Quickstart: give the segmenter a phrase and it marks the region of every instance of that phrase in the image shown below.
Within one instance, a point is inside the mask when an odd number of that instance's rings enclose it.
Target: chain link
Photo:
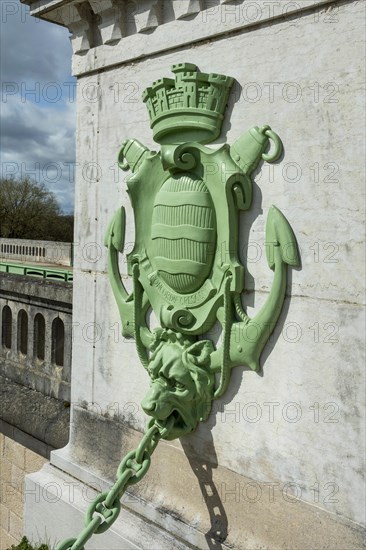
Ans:
[[[71,550],[84,550],[84,544],[90,539],[93,534],[97,532],[98,528],[104,520],[100,515],[96,515],[91,521],[83,530],[79,535],[74,543],[71,548]]]
[[[71,549],[73,545],[76,541],[78,539],[74,538],[68,538],[61,542],[57,545],[57,550],[67,550]],[[81,547],[80,550],[83,550]]]
[[[91,538],[93,534],[101,534],[108,530],[118,517],[121,509],[121,505],[120,500],[127,488],[141,480],[146,474],[150,466],[151,460],[151,456],[158,444],[159,440],[167,435],[172,428],[174,423],[174,418],[171,418],[165,427],[158,426],[153,419],[149,421],[148,428],[139,445],[136,449],[128,453],[121,462],[117,470],[116,481],[109,491],[102,493],[96,497],[90,505],[85,515],[85,527],[81,532],[77,538],[69,538],[61,542],[57,545],[55,550],[84,550],[85,543]]]
[[[110,490],[106,495],[105,501],[100,504],[105,506],[107,510],[111,510],[116,507],[120,500],[127,486],[128,481],[132,476],[134,472],[130,469],[128,469],[119,474],[117,472],[117,480]]]
[[[136,454],[135,458],[137,463],[141,463],[142,462],[145,451],[148,451],[151,456],[153,451],[151,448],[151,443],[153,442],[153,438],[159,433],[159,429],[154,422],[150,428],[148,425],[148,429],[136,450]],[[157,440],[154,449],[158,442]]]
[[[120,512],[121,506],[120,501],[120,497],[115,497],[112,506],[108,506],[106,502],[106,498],[108,497],[110,492],[104,492],[97,497],[91,504],[88,509],[85,516],[85,526],[87,527],[93,521],[93,517],[95,513],[102,515],[102,520],[101,524],[97,526],[97,528],[94,533],[96,534],[100,534],[106,531],[114,522],[117,518]],[[112,489],[114,490],[115,484]],[[122,497],[123,491],[121,495]]]

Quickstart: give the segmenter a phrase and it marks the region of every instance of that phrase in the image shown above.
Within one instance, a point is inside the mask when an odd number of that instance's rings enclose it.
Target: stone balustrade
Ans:
[[[11,261],[12,260],[26,262],[50,264],[57,264],[71,267],[73,254],[72,243],[36,240],[4,238],[0,238],[0,259]]]

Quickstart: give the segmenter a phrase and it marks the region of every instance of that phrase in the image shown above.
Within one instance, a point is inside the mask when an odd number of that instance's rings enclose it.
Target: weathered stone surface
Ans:
[[[193,456],[187,436],[179,447],[161,441],[154,455],[149,473],[139,484],[130,487],[123,500],[125,506],[168,530],[177,537],[183,536],[194,548],[210,548],[214,541],[223,543],[223,548],[310,548],[316,539],[317,548],[357,549],[362,542],[364,531],[350,522],[339,522],[334,515],[322,514],[318,507],[319,501],[330,495],[332,487],[328,487],[325,495],[324,486],[320,484],[320,492],[313,495],[313,506],[301,502],[296,497],[303,488],[302,480],[279,482],[270,477],[260,481],[238,474],[214,462]],[[74,412],[75,429],[69,446],[53,453],[50,461],[61,470],[67,469],[73,477],[101,491],[107,490],[113,480],[113,473],[119,464],[121,456],[138,444],[140,434],[128,428],[123,420],[114,419],[76,408]],[[148,547],[147,539],[140,538],[141,548]],[[100,448],[106,450],[101,456]],[[206,442],[206,452],[210,443]],[[119,521],[123,523],[123,513]]]
[[[8,438],[7,438],[5,442],[4,454],[9,462],[11,464],[23,471],[25,467],[25,451],[24,447],[20,445],[16,442]]]
[[[72,285],[68,283],[60,283],[48,280],[1,273],[0,304],[1,312],[6,305],[10,308],[12,316],[11,327],[5,326],[1,328],[2,332],[6,333],[11,329],[11,346],[9,350],[4,344],[0,349],[0,374],[18,383],[47,395],[66,401],[70,401],[71,358],[72,322],[71,314],[72,310]],[[52,341],[52,324],[57,317],[62,320],[64,327],[64,343],[63,366],[57,365],[52,349],[56,345]],[[28,320],[27,354],[19,353],[19,313],[22,309],[26,312]],[[43,317],[45,325],[44,350],[44,360],[37,358],[36,347],[36,339],[37,335],[35,320],[38,313]],[[1,314],[0,323],[4,320]]]
[[[21,444],[19,438],[15,440],[2,434],[1,433],[2,451],[0,459],[0,475],[1,497],[0,513],[1,521],[1,533],[0,544],[1,550],[7,550],[10,548],[8,540],[12,540],[12,544],[20,541],[24,534],[23,516],[24,496],[24,480],[26,473],[33,472],[41,468],[45,464],[46,459],[29,450]],[[2,420],[0,429],[4,429],[4,423]],[[17,434],[13,427],[13,436]]]
[[[1,457],[1,473],[2,477],[8,481],[11,481],[12,475],[12,465],[9,461],[9,460],[3,457]]]
[[[24,535],[24,529],[23,520],[18,516],[12,512],[10,510],[9,521],[9,530],[12,535],[16,540],[20,541]]]
[[[103,44],[113,44],[122,38],[123,18],[123,5],[115,0],[90,0],[90,4],[93,12],[99,16],[98,26],[102,39]]]
[[[37,471],[41,469],[45,462],[45,458],[36,453],[28,449],[26,449],[25,454],[25,469],[26,473],[32,473]]]
[[[25,511],[25,534],[30,538],[38,537],[49,538],[51,532],[53,542],[61,540],[70,536],[70,532],[77,533],[83,523],[83,516],[90,503],[97,493],[92,486],[87,486],[53,467],[46,465],[40,472],[27,476],[25,491],[27,505]],[[124,508],[122,516],[106,533],[98,535],[87,543],[87,548],[94,550],[101,548],[105,550],[115,550],[121,548],[125,550],[133,550],[139,548],[148,550],[187,550],[191,547],[178,540],[167,531],[145,521],[137,515]]]
[[[0,238],[0,258],[9,262],[15,260],[25,262],[32,262],[48,264],[58,264],[66,266],[72,265],[72,243],[37,240],[5,238]]]
[[[1,550],[8,550],[9,547],[10,549],[12,545],[16,545],[19,541],[18,541],[13,537],[8,534],[4,529],[0,529],[0,540]]]
[[[264,353],[264,378],[237,369],[224,399],[216,405],[239,415],[239,420],[232,423],[218,421],[215,415],[191,437],[193,451],[210,456],[206,443],[212,431],[218,462],[252,478],[289,481],[302,479],[302,497],[311,501],[313,482],[336,483],[343,497],[318,503],[325,508],[362,522],[360,463],[363,452],[362,418],[353,412],[363,407],[363,364],[361,355],[363,332],[363,253],[355,238],[361,231],[362,215],[358,204],[364,189],[348,186],[346,174],[355,168],[362,174],[357,105],[357,96],[361,80],[356,43],[351,37],[358,34],[357,14],[361,8],[358,2],[339,7],[338,23],[321,20],[314,25],[314,13],[304,15],[293,24],[283,21],[275,27],[264,27],[249,35],[235,35],[220,41],[194,48],[194,58],[203,70],[215,65],[217,72],[230,72],[243,87],[234,91],[230,106],[233,110],[226,137],[229,143],[247,127],[269,121],[285,142],[286,156],[275,168],[275,181],[271,182],[265,165],[256,187],[253,208],[244,216],[241,232],[243,247],[248,239],[246,288],[255,287],[259,292],[246,294],[244,300],[250,314],[259,309],[267,294],[272,275],[265,262],[263,211],[273,202],[284,212],[295,230],[302,253],[303,269],[292,272],[290,279],[292,298],[286,302],[278,327]],[[103,412],[119,408],[124,414],[130,401],[135,412],[132,425],[142,430],[145,420],[139,405],[148,385],[148,378],[137,360],[133,342],[125,341],[118,333],[120,321],[106,275],[106,257],[103,251],[92,268],[81,259],[77,264],[75,283],[80,290],[75,296],[75,306],[82,329],[75,331],[75,378],[73,402],[93,403]],[[111,170],[121,141],[129,136],[137,137],[148,146],[153,147],[144,105],[140,102],[120,100],[112,111],[110,102],[103,96],[98,104],[81,103],[80,134],[81,153],[87,160],[92,151],[100,168],[100,181],[92,186],[79,179],[80,204],[86,208],[80,210],[77,239],[87,244],[91,238],[90,213],[97,204],[101,205],[94,228],[95,243],[101,243],[111,214],[120,203],[127,204],[127,244],[133,241],[134,227],[122,180],[111,185]],[[100,88],[108,95],[115,81],[138,83],[138,93],[162,74],[160,58],[158,63],[141,61],[132,67],[122,66],[100,75]],[[353,86],[336,94],[337,104],[326,101],[333,89],[325,89],[326,82],[341,82],[345,61],[336,51],[345,48],[348,72],[353,75]],[[297,102],[285,101],[281,93],[288,82],[297,82],[303,96]],[[98,133],[99,151],[91,150],[91,128],[82,123],[87,108],[97,121],[92,130]],[[295,183],[276,175],[285,165],[290,175],[293,163],[299,164],[302,179]],[[298,67],[297,46],[300,40],[304,58],[312,58],[316,51],[322,51],[322,61]],[[262,410],[262,422],[251,422],[242,416],[252,401]],[[249,102],[249,87],[244,86],[254,78],[263,91],[261,100]],[[338,182],[331,185],[327,180],[330,173],[322,169],[328,161],[339,167]],[[340,160],[344,131],[354,136],[354,147]],[[168,68],[187,54],[193,60],[192,51],[164,55],[164,65]],[[282,411],[296,411],[296,406],[301,407],[301,423],[283,420]],[[319,102],[315,102],[310,86],[314,76],[321,78]],[[266,98],[264,83],[280,81],[273,99]],[[234,62],[239,48],[246,50],[245,67]],[[86,379],[80,366],[93,363],[94,376]],[[310,181],[317,163],[322,172],[321,181]],[[273,423],[268,416],[271,405],[280,413]],[[287,62],[283,64],[283,40],[289,46]],[[344,211],[344,229],[339,228],[339,214]],[[329,452],[319,450],[319,440],[325,442]],[[91,84],[93,76],[87,76],[78,83]],[[331,420],[332,405],[337,412],[337,423]],[[244,444],[240,452],[233,452],[241,440]],[[280,80],[275,67],[282,67]],[[270,59],[266,61],[266,51],[271,51]],[[125,272],[124,256],[120,267]],[[316,423],[315,414],[323,419]],[[344,440],[348,451],[343,453]],[[89,228],[84,238],[83,228]]]
[[[1,273],[1,278],[0,297],[4,299],[12,299],[17,300],[23,303],[28,303],[34,305],[42,305],[46,306],[50,309],[57,309],[69,314],[72,310],[72,284],[68,283],[62,283],[52,280],[40,279],[24,276],[5,273]]]
[[[347,479],[339,486],[328,478],[314,478],[310,492],[306,480],[288,474],[286,479],[277,477],[268,469],[265,475],[248,476],[231,468],[221,467],[214,445],[214,438],[206,439],[204,448],[195,455],[192,449],[191,437],[187,436],[178,444],[161,442],[155,452],[148,476],[138,484],[129,488],[124,500],[127,507],[163,527],[169,523],[169,530],[178,537],[182,536],[181,527],[183,521],[185,540],[199,548],[209,547],[202,534],[210,532],[213,540],[224,541],[227,547],[270,548],[276,547],[290,548],[295,543],[302,548],[311,547],[311,541],[317,540],[317,548],[356,548],[365,532],[350,522],[345,521],[339,525],[334,515],[322,512],[319,507],[335,500],[342,504],[347,497],[349,488]],[[74,408],[73,427],[70,443],[66,448],[52,453],[51,462],[61,470],[67,470],[72,476],[104,492],[114,480],[114,473],[122,457],[130,450],[136,447],[141,435],[129,427],[125,420],[98,413],[94,407],[89,412],[85,409]],[[231,444],[248,464],[252,458],[245,453],[248,438],[241,423],[241,443]],[[238,410],[219,414],[216,421],[225,423],[226,430],[232,432]],[[95,455],[92,465],[89,458],[97,446],[105,452]],[[308,504],[303,503],[298,498],[306,496]],[[291,470],[286,463],[286,472]]]
[[[12,483],[7,483],[5,481],[2,485],[2,501],[5,507],[19,517],[23,516],[24,499],[23,486],[19,487]],[[9,527],[10,525],[10,513],[9,515]]]
[[[212,38],[225,36],[229,32],[250,28],[261,24],[270,25],[278,19],[289,18],[293,15],[298,16],[304,11],[317,9],[322,10],[324,6],[338,0],[304,0],[284,4],[259,0],[251,4],[243,0],[213,0],[209,2],[198,0],[135,0],[129,3],[122,0],[103,0],[95,10],[95,0],[76,3],[72,0],[64,0],[61,4],[53,0],[47,0],[41,3],[34,0],[20,0],[24,3],[30,5],[31,14],[68,27],[72,34],[71,39],[75,56],[73,66],[74,74],[79,75],[91,71],[150,55],[154,53],[160,53]],[[115,26],[110,25],[111,8],[121,13],[121,18],[115,16]],[[115,37],[123,34],[123,40],[106,41],[106,36],[110,37],[111,29]],[[189,17],[189,33],[187,33],[186,17]],[[98,47],[98,56],[94,54],[94,47]],[[114,44],[113,51],[107,46]],[[95,18],[94,12],[100,16]]]
[[[162,4],[161,0],[139,0],[134,11],[134,15],[136,27],[138,33],[150,31],[158,27],[161,18]]]
[[[218,72],[229,72],[239,83],[231,95],[229,111],[233,113],[220,140],[232,143],[246,128],[269,121],[283,139],[286,151],[284,159],[274,167],[264,164],[255,181],[253,208],[242,217],[242,237],[241,254],[248,267],[246,288],[266,291],[270,288],[272,276],[265,259],[264,232],[266,213],[272,203],[281,209],[295,229],[302,258],[303,269],[292,273],[292,294],[325,299],[364,303],[364,269],[362,240],[363,214],[359,207],[364,198],[364,189],[348,185],[354,169],[354,164],[362,155],[362,128],[355,124],[359,111],[358,95],[363,79],[358,60],[358,47],[352,38],[352,25],[346,24],[347,16],[357,18],[359,4],[353,2],[347,9],[342,5],[337,13],[337,21],[325,19],[323,14],[315,25],[313,13],[302,16],[295,25],[278,22],[276,26],[263,27],[252,34],[237,35],[227,38],[223,49],[220,41],[194,48],[194,54],[197,64],[201,58],[209,68],[214,61]],[[121,142],[128,137],[137,137],[147,146],[154,148],[145,105],[140,100],[141,92],[162,74],[161,63],[153,64],[143,60],[131,67],[127,65],[103,73],[97,81],[95,74],[79,80],[79,90],[94,86],[100,92],[100,102],[84,101],[80,90],[80,120],[99,120],[94,127],[82,123],[79,137],[86,163],[91,157],[97,163],[99,176],[93,184],[80,174],[80,201],[85,206],[76,232],[81,250],[90,250],[93,261],[76,260],[76,266],[86,270],[106,271],[106,252],[102,246],[108,216],[121,204],[127,205],[128,225],[126,243],[133,243],[134,234],[132,217],[123,182],[124,174],[116,169],[116,158]],[[278,33],[285,33],[287,41],[295,46],[300,39],[303,58],[312,58],[314,51],[323,51],[323,57],[333,60],[323,69],[320,59],[316,65],[307,64],[299,69],[296,55],[289,56],[284,65],[282,41],[278,40]],[[186,55],[193,56],[187,48],[184,52],[165,54],[164,60],[168,75],[170,66]],[[347,60],[347,73],[353,75],[352,86],[343,84],[344,60],[337,55],[337,48],[342,49]],[[90,220],[94,201],[102,205],[95,224],[95,236],[90,236]],[[344,132],[353,136],[352,153],[343,151]],[[245,67],[235,62],[239,47],[246,49]],[[99,131],[98,152],[91,145],[95,131]],[[327,45],[322,42],[325,32],[335,49],[326,51]],[[338,33],[340,24],[346,25],[345,35]],[[271,60],[265,63],[266,50],[271,51]],[[115,107],[115,115],[111,116],[111,102]],[[359,165],[360,174],[364,174],[364,166]],[[275,67],[281,67],[280,78]]]
[[[9,510],[2,504],[0,504],[0,527],[2,530],[3,528],[5,532],[8,532],[9,526]]]
[[[63,446],[68,442],[69,421],[70,409],[65,407],[65,403],[36,391],[25,387],[1,376],[0,383],[1,419],[28,434],[54,448],[58,448]],[[8,439],[8,445],[11,445],[13,449],[12,461],[21,469],[25,470],[25,448],[15,442]]]
[[[176,19],[181,19],[195,15],[201,11],[203,7],[203,0],[180,0],[173,2],[173,6],[174,12]]]

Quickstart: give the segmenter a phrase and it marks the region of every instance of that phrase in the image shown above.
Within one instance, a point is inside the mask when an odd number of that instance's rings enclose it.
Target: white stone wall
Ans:
[[[291,273],[288,299],[272,340],[264,352],[263,377],[236,368],[227,394],[216,405],[217,412],[188,439],[196,452],[204,452],[205,442],[212,431],[218,463],[256,480],[294,484],[295,493],[305,500],[361,523],[363,519],[362,459],[364,450],[362,404],[364,396],[362,349],[364,318],[362,304],[364,281],[364,255],[362,241],[363,167],[360,92],[363,79],[357,36],[361,36],[363,5],[354,1],[348,6],[342,5],[334,22],[323,17],[314,22],[314,13],[240,34],[118,67],[79,79],[79,103],[78,156],[82,163],[93,160],[100,169],[97,183],[86,182],[79,173],[77,195],[77,241],[87,244],[91,239],[100,245],[110,217],[120,203],[128,208],[128,242],[133,242],[133,219],[121,173],[115,183],[116,154],[123,139],[134,137],[154,149],[145,105],[140,100],[141,92],[157,78],[169,75],[171,64],[184,61],[195,63],[205,72],[213,71],[234,76],[238,83],[232,94],[221,142],[232,142],[248,127],[269,123],[284,141],[285,157],[273,167],[264,164],[256,180],[253,208],[242,216],[242,244],[248,267],[247,288],[255,290],[244,297],[250,312],[258,310],[270,287],[272,276],[264,257],[264,225],[269,205],[276,204],[289,220],[297,236],[302,258],[302,268]],[[148,378],[140,365],[132,342],[115,342],[118,313],[106,274],[106,253],[102,251],[93,265],[78,258],[76,262],[74,307],[82,327],[94,321],[98,325],[95,343],[79,330],[74,352],[73,402],[97,402],[103,411],[119,408],[122,413],[127,402],[139,403],[148,385]],[[93,90],[95,82],[101,88],[99,102],[85,101],[85,90]],[[141,430],[147,421],[139,408],[133,424]],[[85,381],[85,364],[93,374]]]
[[[268,209],[272,203],[279,207],[293,227],[301,251],[302,267],[290,273],[287,297],[278,325],[262,356],[263,373],[259,375],[242,368],[234,369],[228,390],[195,435],[161,446],[151,473],[138,491],[145,502],[144,514],[197,547],[206,548],[203,538],[188,537],[189,528],[204,534],[210,519],[189,462],[192,455],[217,467],[216,490],[230,478],[239,500],[229,504],[226,497],[220,499],[232,524],[228,541],[236,548],[274,547],[275,530],[285,529],[275,543],[288,549],[295,539],[298,547],[358,548],[338,537],[327,540],[327,526],[322,535],[311,529],[332,517],[364,525],[364,389],[364,224],[363,105],[361,101],[364,78],[364,61],[361,46],[364,34],[364,5],[356,1],[327,3],[325,7],[310,9],[315,3],[303,2],[306,10],[253,25],[236,23],[235,18],[222,20],[223,10],[185,22],[186,35],[177,34],[183,22],[170,22],[138,40],[130,35],[115,46],[100,46],[73,60],[79,77],[77,148],[79,167],[76,189],[76,241],[91,254],[75,256],[72,402],[98,414],[100,418],[115,418],[116,434],[122,424],[125,428],[121,453],[136,436],[130,436],[129,426],[141,432],[147,423],[139,404],[150,382],[138,360],[133,341],[124,341],[118,332],[120,321],[106,272],[106,254],[102,241],[110,218],[121,203],[126,207],[128,223],[126,242],[133,243],[134,227],[123,174],[117,170],[116,159],[122,141],[132,137],[155,149],[145,106],[140,93],[157,78],[169,76],[172,63],[193,62],[203,71],[232,75],[237,82],[229,103],[222,135],[216,144],[231,143],[251,126],[269,124],[282,138],[286,154],[273,168],[264,164],[255,177],[253,208],[243,215],[241,227],[242,257],[247,267],[245,302],[250,315],[259,309],[270,289],[272,276],[265,259],[264,230]],[[94,462],[83,436],[83,425],[75,409],[69,447],[50,458],[54,465],[86,482],[107,470],[112,451],[101,446]],[[242,489],[249,480],[260,485],[262,498],[251,508]],[[308,524],[303,513],[286,505],[294,496],[316,507]],[[271,506],[271,486],[281,493],[281,513]],[[168,514],[176,509],[187,528],[182,533]],[[169,516],[159,521],[158,504]],[[259,520],[251,533],[249,517]],[[121,269],[126,273],[125,258],[121,258]],[[166,45],[159,49],[159,37]]]

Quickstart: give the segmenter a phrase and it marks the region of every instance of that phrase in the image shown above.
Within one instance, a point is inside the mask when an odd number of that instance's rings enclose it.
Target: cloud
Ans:
[[[73,208],[74,171],[72,167],[75,162],[75,104],[66,104],[63,109],[55,110],[29,102],[24,104],[20,103],[15,96],[8,99],[7,103],[3,105],[0,146],[2,155],[2,176],[7,177],[11,176],[18,177],[28,176],[46,185],[48,189],[55,193],[63,209],[70,212]]]
[[[73,100],[72,85],[75,81],[71,75],[71,49],[68,30],[46,22],[36,20],[23,11],[27,8],[16,0],[21,9],[8,12],[6,18],[2,10],[1,29],[2,54],[1,65],[2,86],[1,109],[1,140],[0,145],[2,177],[8,176],[21,177],[28,176],[45,185],[50,191],[54,192],[64,212],[71,212],[73,207],[75,150],[75,104]],[[1,2],[5,4],[15,4],[10,2]]]
[[[71,47],[69,39],[69,31],[63,27],[31,17],[28,8],[16,1],[20,8],[11,16],[2,10],[1,30],[2,56],[2,80],[19,82],[29,80],[42,82],[55,81],[61,82],[70,78],[71,56]],[[6,0],[3,4],[9,4]]]

